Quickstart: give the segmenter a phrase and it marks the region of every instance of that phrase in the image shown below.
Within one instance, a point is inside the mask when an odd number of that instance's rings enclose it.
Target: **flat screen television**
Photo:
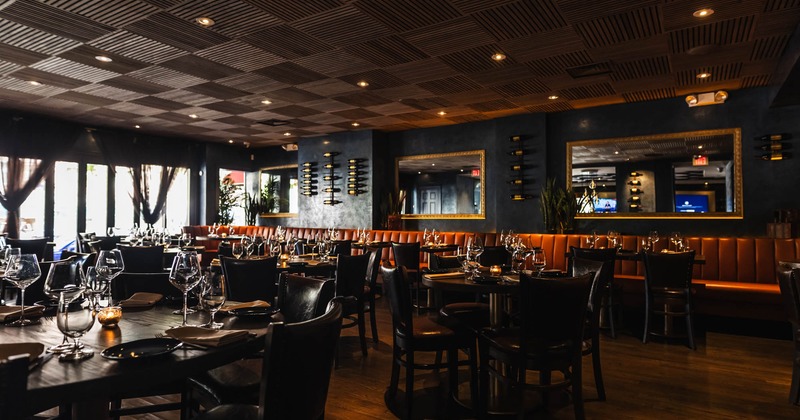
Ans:
[[[709,199],[708,195],[692,194],[675,194],[675,211],[682,213],[707,213],[709,210]]]
[[[615,198],[598,198],[595,204],[595,213],[616,213],[616,209],[617,201]]]

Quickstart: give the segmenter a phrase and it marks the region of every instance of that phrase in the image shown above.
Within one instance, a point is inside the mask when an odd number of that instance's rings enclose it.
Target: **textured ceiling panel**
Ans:
[[[159,42],[192,52],[226,42],[229,38],[205,29],[197,24],[186,21],[166,13],[159,13],[151,16],[146,20],[137,21],[125,27],[127,31],[132,32]]]
[[[420,60],[428,57],[427,55],[399,36],[391,36],[373,40],[363,43],[347,47],[346,50],[355,56],[379,66],[390,66]]]
[[[622,95],[627,102],[633,102],[648,101],[671,98],[676,96],[675,90],[671,88],[666,88],[664,89],[659,89],[625,93]]]
[[[25,68],[10,74],[10,76],[23,81],[35,81],[47,85],[67,89],[73,89],[88,84],[88,82],[39,70],[29,68]]]
[[[78,41],[45,32],[10,21],[0,18],[0,42],[13,46],[25,49],[33,52],[45,54],[57,54],[66,50],[81,45]]]
[[[298,88],[290,87],[287,88],[276,90],[269,93],[269,98],[274,102],[275,100],[293,103],[297,103],[308,102],[320,99],[324,97]]]
[[[465,92],[466,91],[474,90],[480,88],[480,85],[479,85],[468,78],[463,76],[455,77],[420,83],[418,85],[422,88],[427,90],[436,95],[440,95]]]
[[[502,51],[497,45],[483,45],[483,46],[463,50],[453,53],[443,55],[439,58],[451,67],[463,73],[469,73],[498,68],[515,64],[515,62],[512,58],[508,58],[500,62],[493,60],[486,60],[486,57],[490,57],[494,54]]]
[[[53,98],[81,103],[98,107],[110,105],[118,101],[102,97],[71,91],[65,92],[58,95],[54,95]]]
[[[695,47],[710,45],[732,44],[744,42],[750,39],[754,22],[755,20],[754,16],[744,16],[739,18],[722,21],[694,27],[672,32],[670,32],[670,49],[672,53],[683,53]]]
[[[79,15],[86,17],[99,23],[113,27],[121,27],[146,17],[159,11],[158,8],[138,0],[116,0],[112,1],[104,0],[77,1],[71,0],[44,0],[43,3]]]
[[[438,59],[432,58],[431,59],[421,60],[401,65],[391,67],[387,70],[404,80],[413,83],[423,82],[428,81],[445,78],[457,75],[457,73],[453,68],[448,66]]]
[[[35,0],[17,0],[0,11],[0,17],[46,32],[83,42],[96,38],[114,30],[114,28],[71,13],[66,13]]]
[[[575,29],[590,49],[654,36],[661,33],[661,20],[656,6],[633,10],[622,14],[604,17],[575,24]]]
[[[591,64],[593,61],[587,51],[577,51],[573,52],[547,57],[538,60],[534,60],[527,63],[528,67],[532,70],[534,74],[541,76],[551,76],[565,73],[567,68],[576,67]]]
[[[5,61],[22,65],[28,65],[33,64],[48,57],[48,55],[5,44],[0,44],[0,56]]]
[[[333,9],[342,4],[337,0],[305,0],[301,1],[293,0],[243,0],[246,2],[260,8],[269,13],[285,21],[293,21],[297,20]]]
[[[422,28],[405,34],[404,38],[415,45],[423,51],[432,56],[436,56],[458,51],[462,50],[469,45],[479,45],[491,43],[495,41],[493,37],[487,33],[471,18],[466,17],[457,19],[431,27]]]
[[[48,72],[89,82],[98,82],[118,76],[120,74],[113,72],[56,57],[44,60],[30,66],[30,68]]]
[[[499,40],[518,38],[540,32],[544,32],[566,26],[566,22],[557,7],[552,0],[541,0],[533,2],[518,2],[479,12],[476,16],[482,27]]]
[[[444,0],[406,1],[401,2],[390,0],[362,0],[357,3],[357,7],[394,30],[401,32],[432,25],[443,23],[459,17],[460,13],[448,2]]]
[[[614,70],[610,77],[616,81],[646,78],[658,75],[668,74],[670,71],[670,66],[668,57],[664,56],[650,58],[617,63],[613,63]]]
[[[144,69],[129,73],[129,76],[148,81],[154,82],[179,89],[207,82],[209,80],[183,73],[179,71],[158,66],[153,66]]]
[[[557,0],[558,6],[565,18],[572,22],[577,22],[595,19],[599,16],[617,15],[634,9],[638,9],[643,7],[656,6],[663,2],[660,0],[593,0],[589,1],[583,0]]]
[[[325,79],[325,75],[307,69],[297,64],[288,62],[267,67],[254,72],[287,84],[294,85]]]
[[[121,76],[103,81],[103,84],[124,90],[150,95],[162,92],[169,91],[170,87],[149,82],[128,76]]]
[[[324,39],[327,43],[337,46],[344,46],[361,42],[365,39],[378,38],[392,34],[390,29],[352,6],[345,6],[332,10],[328,13],[312,16],[293,23],[292,26],[319,39]]]
[[[214,80],[234,75],[240,73],[236,69],[199,57],[192,55],[186,55],[160,64],[161,66],[208,80]]]
[[[313,37],[287,25],[282,25],[270,28],[242,37],[241,40],[277,55],[290,59],[294,59],[311,55],[327,51],[333,49],[331,46]]]
[[[381,105],[392,101],[376,94],[368,92],[359,92],[357,93],[333,97],[333,99],[346,104],[358,107],[365,107],[377,105]]]
[[[282,63],[285,59],[274,54],[271,54],[261,49],[240,41],[231,41],[196,52],[195,55],[215,62],[221,64],[244,71],[250,71],[265,67],[270,65]]]
[[[99,38],[88,43],[96,48],[114,53],[133,59],[153,64],[157,64],[187,53],[186,51],[166,44],[161,43],[133,33],[125,31],[118,31],[103,37]]]
[[[229,37],[239,37],[262,29],[266,27],[281,24],[279,19],[252,5],[236,0],[216,0],[208,1],[185,2],[169,9],[170,13],[186,21],[190,22],[199,17],[213,17],[215,23],[213,30]]]
[[[160,109],[167,110],[176,110],[186,108],[186,105],[178,102],[172,101],[151,96],[149,96],[130,101],[144,106]]]
[[[575,100],[606,96],[615,94],[615,92],[609,83],[600,83],[599,84],[574,87],[560,90],[560,95],[567,99]]]

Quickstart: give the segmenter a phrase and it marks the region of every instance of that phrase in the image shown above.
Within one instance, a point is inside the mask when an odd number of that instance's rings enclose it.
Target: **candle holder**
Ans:
[[[490,272],[490,276],[494,277],[498,277],[502,274],[502,270],[501,266],[497,265],[493,265],[492,267],[491,265],[489,272]]]
[[[108,306],[110,307],[99,308],[97,315],[97,319],[100,324],[105,328],[115,328],[120,321],[122,317],[122,308],[119,306]]]

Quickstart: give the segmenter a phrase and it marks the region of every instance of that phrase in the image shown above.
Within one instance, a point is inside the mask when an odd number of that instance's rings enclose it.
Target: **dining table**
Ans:
[[[250,334],[243,340],[217,347],[198,348],[185,346],[164,354],[120,360],[112,360],[100,355],[103,350],[116,345],[144,339],[153,339],[164,334],[167,329],[181,325],[182,316],[173,314],[173,307],[157,305],[148,309],[124,310],[121,321],[115,328],[106,328],[97,323],[80,339],[86,347],[94,350],[94,357],[76,362],[63,362],[54,357],[44,357],[41,365],[33,367],[29,373],[25,404],[27,414],[32,415],[54,407],[71,406],[73,419],[106,419],[109,415],[109,401],[123,395],[129,395],[181,381],[188,377],[231,362],[263,349],[269,319],[249,320],[228,316],[224,318],[223,329],[249,330]],[[47,347],[61,343],[62,335],[57,327],[55,319],[44,317],[39,324],[20,328],[0,326],[0,343],[40,343]],[[189,324],[201,324],[207,322],[208,314],[199,311],[188,316]],[[218,313],[218,321],[222,319]]]
[[[505,310],[505,296],[516,294],[519,289],[519,276],[515,274],[507,274],[481,281],[468,280],[462,271],[453,271],[444,273],[423,273],[421,277],[422,284],[432,289],[436,292],[444,291],[468,293],[488,294],[489,301],[490,327],[495,328],[501,327],[503,322],[503,314]]]

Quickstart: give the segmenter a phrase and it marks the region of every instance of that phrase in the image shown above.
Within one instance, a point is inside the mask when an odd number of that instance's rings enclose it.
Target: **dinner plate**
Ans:
[[[166,338],[153,338],[137,340],[113,346],[106,349],[101,352],[101,356],[108,359],[122,361],[143,359],[156,357],[168,354],[174,351],[181,343],[178,339]]]
[[[253,307],[249,308],[243,308],[230,310],[229,313],[234,316],[238,318],[247,319],[258,319],[267,318],[276,313],[278,309],[270,307]]]

